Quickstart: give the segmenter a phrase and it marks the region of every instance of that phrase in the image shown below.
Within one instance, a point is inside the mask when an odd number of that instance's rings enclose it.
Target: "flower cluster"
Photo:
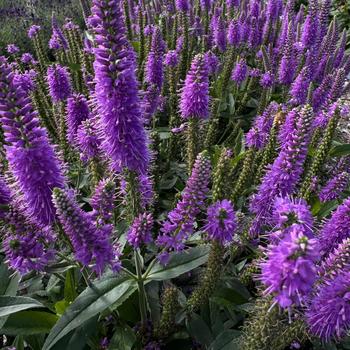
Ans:
[[[317,244],[315,240],[308,238],[295,227],[287,237],[283,239],[276,245],[270,246],[266,254],[267,259],[261,263],[261,280],[266,287],[265,294],[274,294],[276,302],[282,307],[286,308],[290,307],[294,304],[298,305],[305,301],[305,297],[309,294],[316,279],[316,267],[315,263],[318,257]]]
[[[184,249],[186,239],[193,233],[195,219],[203,207],[208,191],[208,187],[210,176],[211,166],[207,154],[201,152],[197,158],[194,165],[191,176],[187,182],[186,187],[183,192],[181,200],[177,204],[176,208],[171,211],[168,215],[168,219],[163,223],[160,235],[157,240],[157,244],[164,249],[179,251]],[[167,254],[163,254],[159,257],[161,261],[166,262]]]

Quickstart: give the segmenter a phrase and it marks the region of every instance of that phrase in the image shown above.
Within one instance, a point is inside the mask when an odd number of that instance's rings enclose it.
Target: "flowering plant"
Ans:
[[[51,39],[44,44],[41,27],[35,24],[27,32],[36,54],[23,53],[15,44],[7,46],[8,56],[0,56],[0,154],[2,161],[0,181],[0,281],[0,328],[4,348],[53,349],[242,349],[246,350],[298,348],[319,349],[319,344],[342,344],[350,327],[350,306],[349,243],[350,237],[349,146],[339,130],[350,115],[346,100],[350,59],[346,52],[346,32],[340,33],[336,20],[329,22],[330,1],[310,1],[308,7],[278,0],[177,1],[93,0],[90,9],[84,0],[82,5],[86,28],[81,28],[67,18],[62,27],[53,15]]]

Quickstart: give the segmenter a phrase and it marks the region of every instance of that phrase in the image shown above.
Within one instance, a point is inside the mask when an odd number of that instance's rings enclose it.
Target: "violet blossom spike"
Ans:
[[[317,16],[314,12],[312,6],[309,6],[309,11],[310,11],[306,17],[302,30],[301,42],[302,42],[304,48],[310,48],[317,43],[318,33],[318,26],[319,24]]]
[[[209,74],[210,75],[214,75],[218,73],[220,71],[221,67],[220,61],[218,57],[211,51],[209,51],[205,54],[205,58],[208,66]]]
[[[323,278],[331,279],[335,278],[339,271],[350,271],[350,238],[345,238],[340,244],[336,246],[333,251],[330,252],[328,256],[325,257],[318,268],[318,274],[320,279],[325,279]]]
[[[193,118],[204,119],[209,118],[209,72],[207,63],[204,54],[197,54],[194,58],[191,64],[191,68],[187,74],[183,88],[181,92],[180,105],[181,117],[185,119]]]
[[[64,178],[61,171],[61,167],[53,148],[49,142],[47,133],[45,129],[41,127],[36,113],[33,109],[28,93],[19,85],[16,84],[15,75],[5,61],[0,66],[0,82],[3,91],[0,95],[0,116],[5,139],[8,144],[5,148],[11,171],[17,183],[18,187],[23,194],[29,216],[35,218],[41,225],[49,225],[55,220],[55,210],[51,198],[52,188],[57,187],[63,188],[64,182]]]
[[[278,197],[275,201],[273,210],[272,214],[272,218],[271,222],[274,228],[281,230],[284,236],[290,233],[291,230],[295,228],[301,232],[309,238],[314,238],[313,228],[314,220],[311,211],[311,209],[307,203],[304,199],[298,199],[284,198]]]
[[[331,280],[325,280],[315,296],[311,300],[310,304],[307,309],[306,315],[308,324],[312,334],[316,335],[324,341],[328,342],[332,339],[339,340],[344,337],[345,337],[350,327],[350,271],[339,271],[338,276]]]
[[[56,65],[49,66],[47,70],[47,77],[49,88],[50,95],[52,99],[53,103],[57,103],[65,101],[71,94],[72,91],[70,75],[66,67],[64,67],[58,64],[54,64]]]
[[[279,67],[279,80],[281,84],[288,85],[293,82],[296,68],[296,64],[294,55],[293,50],[293,26],[290,21],[288,28],[286,43],[284,47],[283,54]]]
[[[189,1],[187,0],[176,0],[176,6],[177,10],[182,11],[180,12],[188,13],[190,8]]]
[[[6,215],[7,211],[6,207],[10,204],[11,200],[11,193],[9,187],[1,175],[0,178],[0,219],[3,219]]]
[[[195,220],[197,216],[201,211],[204,205],[205,200],[209,190],[208,185],[210,180],[211,164],[206,151],[198,155],[192,170],[192,174],[188,180],[182,194],[181,199],[173,210],[168,215],[167,220],[163,223],[160,234],[157,239],[157,245],[163,248],[166,252],[158,257],[162,263],[166,263],[167,252],[172,250],[177,251],[184,249],[186,240],[193,233]]]
[[[252,212],[258,216],[254,219],[259,221],[261,225],[266,224],[269,220],[274,202],[277,197],[286,197],[293,194],[300,179],[303,172],[303,165],[306,159],[308,149],[308,145],[311,135],[313,112],[310,106],[306,104],[300,111],[292,110],[288,115],[285,124],[287,125],[284,132],[285,138],[278,156],[268,170],[262,181],[257,194],[252,197],[250,207]]]
[[[350,198],[348,198],[340,205],[339,205],[330,218],[324,225],[319,235],[320,246],[323,256],[327,255],[340,243],[346,238],[350,236]]]
[[[273,294],[276,301],[283,308],[289,308],[293,305],[299,305],[304,302],[307,296],[311,291],[316,278],[316,268],[315,264],[318,257],[317,242],[315,239],[310,239],[297,229],[293,229],[287,237],[282,240],[276,245],[269,246],[267,252],[267,257],[265,261],[261,263],[261,281],[266,287],[264,294]]]
[[[328,102],[328,98],[334,81],[334,78],[332,74],[328,74],[323,80],[320,86],[314,90],[312,98],[312,104],[315,111],[315,112],[319,110],[323,107],[324,107],[325,103]]]
[[[334,102],[335,101],[342,95],[346,78],[345,71],[343,68],[339,68],[336,72],[333,84],[329,94],[329,98],[330,102]]]
[[[239,25],[236,19],[234,19],[230,21],[228,29],[227,38],[229,45],[234,46],[238,46],[241,38],[240,33]]]
[[[52,17],[52,28],[53,32],[52,36],[50,40],[50,42],[53,37],[55,39],[53,39],[60,47],[58,48],[61,48],[65,50],[68,48],[68,43],[61,29],[58,24],[56,17],[53,14]]]
[[[121,172],[124,168],[141,173],[146,173],[150,159],[150,153],[148,147],[148,138],[143,123],[138,94],[137,80],[135,74],[135,55],[126,37],[126,30],[119,0],[112,1],[104,0],[94,0],[90,24],[94,30],[96,47],[94,51],[95,57],[94,65],[95,75],[97,104],[102,126],[103,140],[102,146],[111,163],[111,167],[114,171]]]
[[[151,214],[144,213],[136,217],[133,222],[128,232],[127,237],[127,241],[130,245],[134,247],[134,249],[139,248],[142,244],[146,244],[152,242],[152,237],[153,219]]]
[[[74,146],[76,139],[76,134],[79,127],[83,121],[89,118],[90,111],[87,100],[84,95],[78,94],[74,94],[67,99],[67,124],[68,128],[67,132],[68,140]]]
[[[262,87],[266,89],[271,87],[273,86],[275,82],[275,78],[274,74],[270,71],[263,73],[259,82],[259,83]]]
[[[13,55],[17,55],[20,51],[20,49],[14,44],[9,44],[6,49],[9,54]]]
[[[201,7],[207,11],[209,11],[211,6],[212,0],[201,0]]]
[[[217,19],[217,21],[216,25],[214,29],[214,40],[216,47],[220,50],[218,51],[222,52],[226,51],[226,28],[224,19],[220,17],[220,18]]]
[[[37,72],[33,69],[20,73],[15,73],[14,77],[13,77],[15,85],[18,85],[22,87],[24,91],[28,93],[29,94],[33,92],[36,88],[36,84]]]
[[[215,203],[208,207],[207,212],[207,218],[206,225],[202,228],[207,234],[209,240],[213,241],[217,241],[223,245],[231,242],[237,226],[235,213],[233,205],[229,200],[224,199]]]
[[[254,48],[260,45],[261,43],[261,33],[258,25],[258,21],[257,18],[253,17],[251,20],[248,42],[250,47]]]
[[[57,209],[57,213],[60,221],[63,226],[65,232],[73,246],[76,259],[85,266],[93,265],[93,270],[100,276],[107,266],[111,266],[114,270],[119,267],[118,254],[112,246],[111,241],[112,225],[106,225],[99,227],[95,226],[90,216],[80,208],[75,199],[73,193],[55,188],[53,191],[53,200]]]
[[[306,101],[308,93],[308,88],[310,84],[311,80],[310,77],[310,73],[308,67],[304,67],[300,72],[299,74],[293,83],[292,83],[290,91],[290,95],[292,96],[292,103],[298,105],[303,105]]]
[[[179,56],[177,51],[175,50],[169,50],[166,54],[164,60],[164,64],[170,67],[175,67],[178,65],[179,61]]]
[[[107,224],[111,221],[113,214],[114,207],[114,203],[116,199],[116,186],[114,181],[110,179],[105,179],[100,181],[97,185],[95,189],[92,197],[90,203],[93,209],[91,216],[95,222],[99,225]]]
[[[99,135],[99,130],[98,125],[96,118],[89,118],[81,123],[81,124],[78,128],[75,143],[80,152],[80,157],[83,162],[86,163],[94,159],[101,157],[101,145],[102,141]]]
[[[322,0],[319,12],[319,20],[320,34],[320,38],[322,38],[326,35],[327,31],[327,28],[330,14],[331,6],[331,0]]]
[[[147,90],[142,92],[141,94],[142,98],[141,105],[142,113],[145,124],[147,124],[151,121],[152,117],[156,112],[161,100],[160,92],[159,88],[155,85],[151,85],[147,87]]]
[[[333,66],[334,68],[338,68],[340,67],[342,62],[343,62],[345,51],[347,40],[347,36],[346,29],[344,29],[342,35],[338,49],[335,53],[334,61]]]
[[[21,61],[23,64],[30,65],[35,65],[36,63],[36,62],[33,56],[29,53],[24,53],[21,57]]]
[[[247,78],[248,72],[248,67],[246,63],[245,59],[240,59],[236,64],[232,72],[231,79],[236,82],[237,85],[239,85]]]
[[[233,7],[238,7],[240,3],[240,0],[226,0],[226,6],[230,9],[235,8]]]
[[[54,258],[55,254],[54,245],[54,237],[53,233],[49,227],[43,228],[39,226],[24,215],[17,201],[10,210],[5,219],[5,233],[3,243],[3,248],[10,267],[15,270],[19,271],[23,275],[32,271],[43,271]]]
[[[158,89],[161,89],[163,82],[163,57],[165,50],[165,43],[162,37],[162,34],[160,28],[156,26],[153,31],[152,38],[151,46],[146,63],[145,70],[145,79],[147,83],[156,85]]]
[[[246,142],[248,147],[253,147],[257,149],[262,149],[266,144],[268,140],[271,127],[272,127],[274,117],[278,110],[279,106],[276,102],[271,102],[269,106],[265,110],[262,115],[257,116],[254,121],[253,125],[246,135]]]
[[[41,26],[37,25],[33,25],[29,28],[28,32],[28,36],[31,40],[32,39],[37,36],[41,29]]]
[[[340,198],[341,194],[345,191],[349,184],[350,178],[350,174],[346,171],[342,171],[337,174],[333,177],[329,179],[325,186],[321,189],[319,196],[321,202],[325,202],[333,200]]]
[[[282,1],[280,0],[268,0],[266,7],[267,9],[266,17],[271,19],[273,22],[276,21],[281,14],[281,11],[283,7]]]

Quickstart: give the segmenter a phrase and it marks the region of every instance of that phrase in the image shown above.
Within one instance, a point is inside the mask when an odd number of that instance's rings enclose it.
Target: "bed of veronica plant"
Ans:
[[[349,349],[350,307],[350,208],[349,185],[350,147],[342,138],[338,128],[350,114],[345,100],[350,60],[345,53],[346,35],[339,32],[336,19],[329,21],[331,0],[310,0],[308,7],[280,0],[175,1],[93,0],[91,8],[86,1],[82,2],[86,28],[80,28],[69,20],[61,27],[53,16],[51,40],[46,44],[40,25],[29,27],[28,36],[37,55],[22,52],[14,43],[7,47],[8,57],[0,57],[1,174],[0,189],[1,247],[0,256],[0,345],[7,349],[211,349],[271,350],[286,349]]]

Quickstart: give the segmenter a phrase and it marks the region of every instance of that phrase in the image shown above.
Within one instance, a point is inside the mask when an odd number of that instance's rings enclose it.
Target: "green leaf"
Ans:
[[[82,350],[86,349],[86,344],[89,339],[93,338],[96,334],[98,330],[98,317],[96,316],[86,322],[83,326],[76,329],[72,331],[60,340],[53,346],[52,350],[66,350],[71,349],[78,350]]]
[[[332,148],[330,152],[330,156],[332,157],[336,157],[345,156],[350,154],[350,144],[340,144],[342,145],[337,145]]]
[[[1,296],[0,297],[0,317],[7,316],[14,313],[25,310],[33,308],[43,307],[45,306],[36,300],[28,297]]]
[[[82,325],[88,320],[95,316],[106,309],[113,304],[115,306],[124,302],[137,288],[137,282],[134,280],[126,276],[111,276],[109,275],[99,281],[95,284],[85,289],[67,309],[63,315],[59,320],[48,336],[44,345],[43,350],[49,350],[63,337],[73,330]]]
[[[209,350],[230,350],[239,349],[238,346],[237,339],[240,335],[240,332],[236,330],[224,330],[223,332],[219,334],[215,340],[212,343],[209,348]],[[235,346],[236,343],[236,348]]]
[[[119,326],[116,330],[112,338],[108,348],[110,350],[120,349],[125,350],[131,350],[134,343],[135,343],[136,339],[135,333],[133,329],[127,325],[124,326],[120,327]]]
[[[191,315],[191,319],[187,321],[187,328],[190,335],[197,341],[202,345],[204,345],[207,347],[212,343],[213,339],[213,337],[211,331],[208,326],[200,316],[196,314],[192,314],[194,315]]]
[[[55,306],[55,310],[57,315],[62,316],[67,308],[68,308],[70,304],[71,303],[65,300],[61,300],[61,301],[56,302],[54,306]]]
[[[18,289],[20,277],[21,276],[17,273],[11,276],[11,274],[6,264],[2,262],[0,264],[0,295],[7,295],[12,296],[16,295]],[[2,327],[5,323],[7,319],[7,317],[4,317],[0,318],[0,330]]]
[[[16,350],[22,350],[26,349],[24,347],[24,341],[23,336],[19,335],[18,337],[17,335],[12,345]]]
[[[18,286],[20,278],[20,275],[17,273],[11,276],[11,274],[6,264],[1,262],[0,267],[0,282],[1,280],[0,287],[0,295],[16,295],[17,289],[18,291]]]
[[[75,273],[74,269],[67,270],[65,283],[64,290],[64,296],[65,300],[69,303],[74,301],[75,300],[77,296],[76,287],[76,282]]]
[[[1,334],[12,335],[30,335],[44,333],[49,333],[54,324],[57,322],[58,318],[56,315],[47,312],[39,311],[22,311],[16,313],[9,316],[5,324],[1,330]]]
[[[180,253],[175,252],[171,254],[168,264],[164,266],[159,263],[155,264],[148,275],[146,280],[156,280],[160,281],[168,279],[171,279],[190,271],[205,263],[207,261],[210,248],[210,245],[203,245],[193,248],[189,249]]]

